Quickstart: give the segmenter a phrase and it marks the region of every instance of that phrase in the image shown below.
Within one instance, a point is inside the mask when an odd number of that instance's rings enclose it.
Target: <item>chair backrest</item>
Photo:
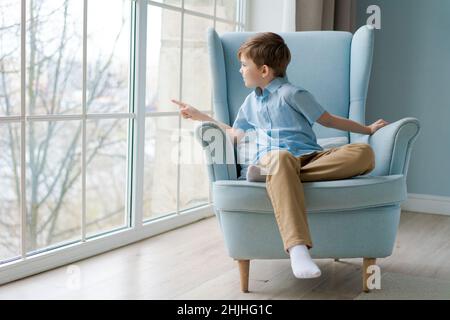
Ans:
[[[364,123],[365,104],[372,60],[373,42],[373,29],[369,26],[362,26],[354,35],[348,32],[332,31],[316,31],[279,33],[283,38],[290,49],[292,58],[287,71],[288,78],[291,83],[302,87],[311,92],[328,112]],[[212,28],[208,30],[208,41],[213,87],[214,109],[217,119],[228,124],[232,124],[244,99],[254,89],[245,87],[240,72],[240,63],[237,57],[238,48],[247,39],[255,34],[254,32],[239,32],[225,33],[220,36]],[[348,132],[327,128],[315,123],[313,127],[318,139],[334,137],[349,137]]]

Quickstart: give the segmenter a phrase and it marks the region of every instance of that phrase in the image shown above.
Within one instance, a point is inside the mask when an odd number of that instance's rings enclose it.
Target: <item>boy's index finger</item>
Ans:
[[[180,107],[184,107],[185,105],[185,104],[179,101],[172,99],[171,101],[176,104]]]

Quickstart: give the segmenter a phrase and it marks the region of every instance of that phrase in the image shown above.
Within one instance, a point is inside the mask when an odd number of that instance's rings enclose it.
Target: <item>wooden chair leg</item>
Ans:
[[[240,276],[240,281],[241,291],[244,293],[248,293],[249,280],[249,276],[250,260],[236,260],[238,261]]]
[[[362,276],[363,284],[363,291],[367,293],[370,292],[370,289],[368,288],[367,281],[370,275],[368,274],[367,270],[369,266],[377,264],[376,263],[376,258],[363,258]]]

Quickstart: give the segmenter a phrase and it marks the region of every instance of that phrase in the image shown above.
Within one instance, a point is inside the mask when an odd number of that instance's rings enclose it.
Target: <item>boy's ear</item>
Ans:
[[[266,65],[262,65],[261,67],[261,71],[263,76],[264,77],[268,76],[270,72],[270,68]]]

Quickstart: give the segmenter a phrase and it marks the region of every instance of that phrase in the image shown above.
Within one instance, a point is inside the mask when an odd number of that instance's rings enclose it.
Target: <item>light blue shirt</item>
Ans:
[[[323,150],[317,141],[312,125],[326,110],[319,104],[311,93],[300,87],[292,85],[286,77],[276,77],[263,90],[258,87],[248,95],[240,108],[233,124],[233,128],[240,129],[247,133],[240,141],[238,147],[238,162],[241,166],[241,179],[245,179],[247,169],[249,164],[256,164],[261,157],[270,150],[279,149],[286,149],[295,156],[299,156]]]

